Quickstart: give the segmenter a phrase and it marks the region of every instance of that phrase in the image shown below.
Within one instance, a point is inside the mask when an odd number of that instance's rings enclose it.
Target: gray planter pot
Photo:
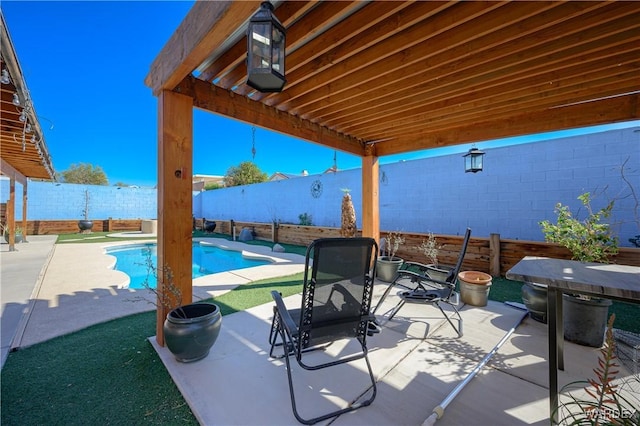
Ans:
[[[403,263],[403,259],[398,257],[383,256],[379,256],[376,262],[376,274],[378,279],[385,282],[391,282],[395,279],[398,270]]]
[[[612,304],[611,300],[595,298],[585,300],[569,294],[563,294],[563,323],[565,340],[585,346],[596,347],[601,347],[604,342],[605,331],[608,318],[608,308]],[[543,323],[547,323],[548,317],[547,286],[542,284],[532,283],[525,283],[522,287],[522,299],[532,318]]]
[[[14,241],[17,245],[17,243],[21,243],[23,240],[23,234],[21,233],[16,233],[14,236]],[[9,242],[9,234],[5,232],[4,237],[5,240],[8,244]]]
[[[197,361],[206,357],[218,337],[220,331],[222,320],[221,312],[218,306],[212,303],[201,303],[184,305],[169,312],[163,326],[165,341],[167,347],[175,357],[177,361],[186,363]]]
[[[593,298],[588,300],[580,299],[574,296],[563,294],[563,320],[565,340],[582,345],[599,348],[603,345],[608,317],[608,310],[613,301],[606,299]]]
[[[463,271],[458,274],[458,281],[460,288],[460,294],[462,302],[469,305],[482,307],[488,305],[488,297],[492,283],[492,278],[490,275],[477,271]]]

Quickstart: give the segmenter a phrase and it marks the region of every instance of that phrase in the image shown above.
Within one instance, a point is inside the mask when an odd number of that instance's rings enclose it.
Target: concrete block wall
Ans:
[[[28,182],[28,207],[27,216],[28,220],[53,220],[82,219],[85,202],[85,190],[89,191],[89,219],[153,219],[157,217],[157,190],[150,188],[139,188],[42,182]],[[22,219],[22,185],[16,182],[16,219]],[[0,198],[4,203],[9,197],[9,182],[6,178],[0,181]]]
[[[382,230],[463,235],[466,227],[471,227],[475,237],[486,237],[497,232],[502,238],[540,241],[544,239],[537,222],[546,219],[555,220],[554,208],[557,201],[569,206],[581,218],[584,212],[577,197],[587,191],[598,194],[592,206],[597,210],[613,199],[617,199],[612,220],[620,238],[621,246],[631,246],[627,239],[640,233],[640,212],[635,206],[636,200],[621,177],[620,168],[626,160],[625,176],[634,186],[636,195],[640,198],[640,127],[591,134],[486,150],[484,171],[475,174],[463,172],[463,160],[460,154],[380,165],[380,217]],[[313,225],[339,227],[342,189],[349,188],[355,207],[358,227],[362,226],[362,212],[361,169],[301,177],[273,182],[194,193],[193,206],[194,215],[211,219],[262,222],[277,221],[298,224],[300,214],[311,215]],[[90,219],[152,219],[157,217],[157,193],[156,189],[65,184],[45,182],[29,182],[28,220],[80,219],[82,214],[85,188],[90,192]],[[16,182],[16,219],[22,219],[22,186]],[[0,181],[0,201],[7,202],[9,189],[8,178]],[[317,180],[322,184],[322,192],[315,197],[310,188]]]
[[[612,221],[623,246],[631,246],[627,239],[640,233],[635,202],[630,189],[623,181],[620,169],[626,160],[625,174],[640,198],[640,127],[485,150],[484,172],[464,173],[462,155],[450,155],[388,164],[380,166],[380,217],[382,230],[391,230],[462,235],[466,227],[471,227],[475,237],[488,237],[492,233],[499,233],[502,238],[540,241],[544,239],[537,222],[547,219],[555,221],[554,206],[559,202],[569,206],[581,219],[585,212],[577,198],[581,194],[588,191],[596,195],[592,208],[599,209],[613,198],[617,199]],[[313,175],[286,180],[204,192],[196,195],[194,201],[194,214],[198,217],[228,220],[264,222],[274,220],[290,223],[299,223],[298,215],[305,212],[312,216],[313,225],[340,226],[341,188],[349,188],[355,205],[358,226],[361,227],[361,170],[357,169],[319,175]],[[323,191],[317,199],[311,195],[311,184],[316,181],[322,182]]]

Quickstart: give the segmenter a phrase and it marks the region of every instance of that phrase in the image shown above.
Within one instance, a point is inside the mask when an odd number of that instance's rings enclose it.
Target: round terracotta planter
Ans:
[[[487,305],[490,288],[492,281],[492,277],[485,273],[477,271],[463,271],[458,274],[458,277],[460,285],[460,294],[462,302],[469,305],[482,307]]]

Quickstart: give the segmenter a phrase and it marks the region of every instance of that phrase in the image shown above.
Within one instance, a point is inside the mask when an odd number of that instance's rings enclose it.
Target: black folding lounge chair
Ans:
[[[282,347],[286,364],[292,406],[295,417],[303,424],[312,424],[371,404],[376,395],[376,384],[367,355],[366,337],[368,324],[374,317],[370,313],[373,284],[375,273],[375,256],[379,248],[373,238],[326,238],[315,240],[309,247],[306,254],[305,273],[301,309],[288,310],[280,294],[275,291],[271,292],[275,302],[273,319],[269,340],[271,345],[270,356],[277,359],[273,352],[276,347]],[[371,382],[372,395],[367,400],[333,412],[310,419],[302,418],[297,410],[290,362],[290,356],[294,356],[299,365],[306,370],[317,370],[365,358]],[[309,365],[305,358],[304,354],[312,350],[323,349],[333,342],[341,339],[353,339],[360,343],[361,349],[350,355],[319,364]]]
[[[455,291],[457,277],[462,266],[470,236],[471,230],[467,228],[461,249],[455,267],[447,271],[416,262],[404,262],[395,278],[389,285],[378,302],[372,313],[376,313],[378,309],[388,295],[392,288],[397,287],[403,289],[398,294],[400,300],[394,308],[389,313],[388,320],[392,319],[407,302],[414,303],[433,304],[439,309],[460,338],[463,334],[462,319],[457,308],[458,302],[458,295]],[[451,306],[457,318],[459,326],[455,326],[451,318],[442,308],[441,303],[445,303]],[[437,278],[442,276],[446,274],[444,280]]]

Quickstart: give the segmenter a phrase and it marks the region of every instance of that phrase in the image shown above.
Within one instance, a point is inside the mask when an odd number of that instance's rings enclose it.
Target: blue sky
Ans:
[[[143,83],[152,62],[192,6],[193,1],[38,2],[4,0],[2,10],[42,127],[55,169],[60,172],[69,168],[72,164],[87,163],[102,167],[112,185],[120,181],[130,185],[155,186],[157,179],[157,100]],[[252,159],[252,126],[229,119],[197,111],[194,115],[194,174],[224,175],[229,167]],[[304,169],[313,174],[320,173],[333,165],[334,151],[258,128],[255,133],[256,156],[254,160],[258,167],[269,175],[276,172],[299,173]],[[494,141],[479,142],[475,145],[481,149],[571,135],[597,129],[586,129]],[[467,152],[469,145],[380,158],[382,164],[427,156]],[[337,152],[338,169],[353,169],[361,166],[359,157]],[[640,124],[636,122],[598,127],[597,131]]]

